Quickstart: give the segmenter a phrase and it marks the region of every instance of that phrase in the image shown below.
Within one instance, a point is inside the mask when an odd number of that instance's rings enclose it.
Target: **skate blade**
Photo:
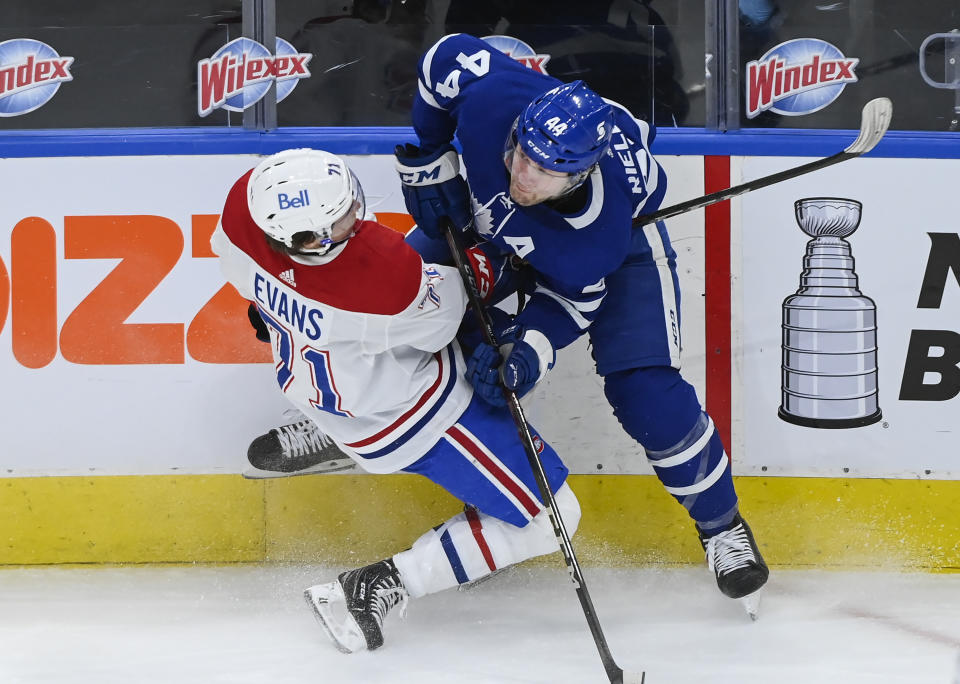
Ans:
[[[243,478],[248,479],[268,479],[281,478],[313,474],[320,474],[338,472],[352,469],[357,466],[349,457],[345,456],[336,460],[324,461],[313,466],[300,470],[289,472],[263,470],[255,468],[251,466],[242,473]]]
[[[367,649],[366,641],[356,621],[346,608],[345,598],[340,583],[336,582],[310,587],[304,591],[304,598],[310,606],[316,618],[338,650],[348,654]],[[339,610],[335,609],[339,604]]]
[[[458,585],[457,589],[461,592],[473,590],[482,585],[496,576],[508,569],[507,567],[501,567],[486,575],[474,580]]]
[[[758,619],[761,600],[761,592],[758,590],[753,593],[739,599],[738,599],[749,617],[750,617],[751,621],[755,621]]]

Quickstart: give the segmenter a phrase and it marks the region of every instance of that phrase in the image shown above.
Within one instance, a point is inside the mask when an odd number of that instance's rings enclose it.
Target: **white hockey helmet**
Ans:
[[[328,152],[306,148],[286,150],[263,159],[252,172],[247,185],[248,208],[254,221],[266,235],[295,252],[322,255],[334,246],[335,227],[340,234],[345,226],[351,229],[339,241],[353,234],[353,226],[364,217],[365,209],[364,195],[358,180],[342,158]],[[303,248],[303,243],[314,242],[319,238],[319,247]]]

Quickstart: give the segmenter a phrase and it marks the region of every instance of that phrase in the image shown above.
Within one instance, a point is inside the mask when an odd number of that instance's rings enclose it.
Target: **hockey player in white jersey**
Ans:
[[[383,621],[388,612],[407,600],[480,579],[505,566],[558,549],[557,543],[528,461],[509,412],[474,397],[456,336],[468,301],[456,268],[425,263],[400,234],[366,218],[361,184],[341,158],[323,151],[287,150],[267,158],[233,185],[211,242],[226,277],[242,295],[255,303],[270,333],[279,387],[286,397],[365,470],[375,473],[409,472],[424,475],[467,504],[465,511],[422,535],[411,548],[372,565],[342,573],[336,581],[307,588],[305,597],[336,646],[344,652],[378,648],[383,642]],[[567,470],[553,449],[534,434],[547,477],[571,535],[580,519],[579,503],[566,482]],[[489,278],[492,268],[477,268],[478,279]],[[483,254],[474,250],[471,259],[483,261]]]

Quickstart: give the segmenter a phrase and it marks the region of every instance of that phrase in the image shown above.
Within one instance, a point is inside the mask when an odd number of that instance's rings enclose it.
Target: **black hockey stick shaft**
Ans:
[[[746,193],[801,176],[865,154],[875,147],[886,132],[892,116],[892,102],[887,98],[877,98],[865,104],[862,114],[862,121],[859,136],[852,144],[843,150],[828,157],[703,196],[661,209],[653,213],[639,216],[633,220],[633,227],[638,227],[666,219],[739,196]]]
[[[504,387],[503,391],[526,453],[543,501],[547,506],[548,513],[571,579],[575,587],[587,622],[608,677],[611,684],[644,684],[645,673],[625,673],[616,663],[609,649],[572,544],[537,451],[529,424],[516,394]],[[499,346],[490,316],[482,301],[472,268],[468,262],[462,236],[449,222],[446,227],[446,235],[450,250],[465,286],[469,301],[480,323],[485,341],[495,348]]]

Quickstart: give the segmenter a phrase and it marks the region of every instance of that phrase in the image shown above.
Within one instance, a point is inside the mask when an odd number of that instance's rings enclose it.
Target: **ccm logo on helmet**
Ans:
[[[528,148],[529,148],[537,155],[541,158],[546,160],[550,158],[550,155],[539,148],[533,141],[527,140],[526,143]]]
[[[279,209],[301,208],[310,205],[308,191],[305,189],[300,191],[297,195],[291,198],[285,193],[279,193],[277,197],[279,205]]]

